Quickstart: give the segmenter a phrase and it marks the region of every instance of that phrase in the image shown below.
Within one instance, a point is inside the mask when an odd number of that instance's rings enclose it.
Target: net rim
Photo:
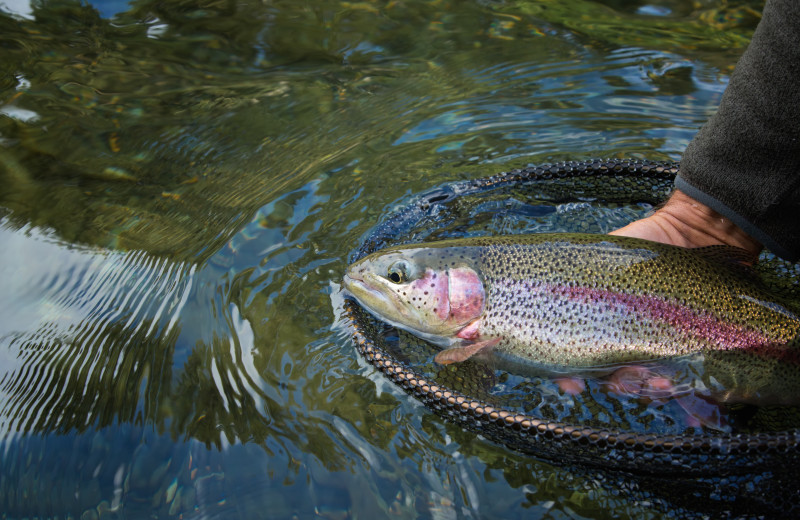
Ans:
[[[800,442],[800,428],[779,431],[754,433],[646,434],[612,428],[598,428],[550,420],[502,408],[432,381],[375,344],[361,323],[360,306],[350,297],[344,303],[344,314],[352,331],[351,338],[362,357],[395,384],[446,419],[460,418],[459,424],[519,451],[550,458],[548,454],[558,453],[560,460],[576,459],[587,463],[586,451],[593,452],[596,465],[603,466],[603,454],[615,452],[660,454],[665,463],[684,474],[689,470],[687,458],[709,457],[729,466],[751,469],[774,462],[774,458],[796,453]],[[383,243],[392,239],[392,232],[411,220],[435,211],[437,206],[463,196],[503,185],[508,186],[532,180],[545,180],[584,175],[639,175],[661,180],[674,178],[679,170],[679,163],[624,159],[596,160],[547,164],[504,172],[488,177],[453,183],[424,192],[398,208],[385,220],[371,229],[362,237],[360,246],[351,256],[351,263],[380,248]],[[652,465],[654,458],[624,458],[629,463],[621,465],[630,470],[663,474],[664,465]],[[580,448],[578,457],[572,457],[570,446]],[[508,436],[518,439],[509,443]]]

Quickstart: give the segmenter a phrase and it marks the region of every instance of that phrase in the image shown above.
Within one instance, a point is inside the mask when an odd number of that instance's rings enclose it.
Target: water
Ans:
[[[252,518],[489,518],[660,517],[645,501],[628,501],[601,480],[514,453],[438,419],[360,360],[339,319],[337,284],[361,236],[410,195],[448,181],[478,177],[533,163],[604,156],[675,160],[718,103],[733,66],[757,23],[760,2],[620,1],[318,2],[5,1],[0,1],[0,179],[0,280],[0,508],[3,518]]]

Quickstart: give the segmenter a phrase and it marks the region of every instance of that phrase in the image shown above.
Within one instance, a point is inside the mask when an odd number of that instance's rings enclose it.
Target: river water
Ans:
[[[762,3],[688,0],[254,1],[238,0],[126,1],[0,0],[0,430],[0,510],[2,518],[564,518],[659,517],[667,513],[624,498],[596,479],[500,447],[430,413],[360,359],[341,321],[339,284],[349,256],[365,233],[410,196],[445,182],[475,178],[532,164],[603,157],[675,160],[718,104],[732,69],[757,23]]]

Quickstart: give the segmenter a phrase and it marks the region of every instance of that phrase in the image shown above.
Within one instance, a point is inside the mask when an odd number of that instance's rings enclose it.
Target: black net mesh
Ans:
[[[675,420],[676,409],[670,401],[658,404],[613,398],[601,385],[591,383],[578,399],[565,398],[549,378],[521,377],[472,361],[440,367],[431,360],[436,347],[376,320],[349,299],[344,306],[359,352],[383,374],[441,416],[515,450],[561,463],[637,475],[636,488],[640,498],[649,496],[648,487],[668,488],[689,485],[691,489],[674,490],[691,503],[702,502],[708,512],[707,497],[715,498],[721,512],[736,498],[738,507],[758,515],[766,503],[769,511],[793,511],[796,489],[800,412],[792,407],[730,406],[724,423],[700,426]],[[366,235],[351,261],[390,245],[478,235],[547,232],[607,232],[641,216],[668,196],[679,165],[635,160],[601,160],[545,165],[507,172],[487,178],[447,184],[403,202],[395,212]],[[764,252],[758,262],[759,273],[773,289],[798,302],[799,268]]]

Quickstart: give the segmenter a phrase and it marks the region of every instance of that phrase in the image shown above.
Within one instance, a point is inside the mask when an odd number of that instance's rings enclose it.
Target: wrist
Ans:
[[[663,219],[673,234],[675,239],[683,242],[683,247],[702,247],[714,245],[728,245],[743,249],[757,256],[763,246],[756,240],[746,233],[729,219],[679,190],[675,190],[664,206],[658,209],[653,216]]]
[[[643,238],[655,241],[690,248],[718,245],[726,245],[740,248],[748,252],[754,262],[763,246],[727,218],[679,190],[675,190],[669,200],[653,214],[643,219],[634,222],[609,234]]]

